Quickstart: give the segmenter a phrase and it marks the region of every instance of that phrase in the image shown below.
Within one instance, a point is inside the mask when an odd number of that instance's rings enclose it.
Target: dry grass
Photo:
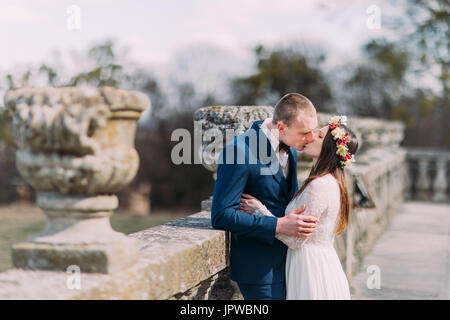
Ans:
[[[29,237],[42,232],[45,226],[45,215],[42,210],[35,206],[31,206],[10,205],[8,206],[0,206],[0,272],[8,269],[12,267],[11,256],[11,248],[12,244],[28,240]],[[180,212],[162,211],[158,211],[146,216],[136,215],[132,213],[118,212],[113,215],[111,219],[111,226],[116,230],[127,234],[135,232],[161,224],[171,220],[177,219],[187,215]]]

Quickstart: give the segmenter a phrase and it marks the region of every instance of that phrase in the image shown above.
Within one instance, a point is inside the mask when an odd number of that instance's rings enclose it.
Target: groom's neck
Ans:
[[[266,125],[267,127],[276,138],[279,139],[279,134],[278,130],[277,125],[276,125],[272,122],[272,118],[268,118],[266,122]]]

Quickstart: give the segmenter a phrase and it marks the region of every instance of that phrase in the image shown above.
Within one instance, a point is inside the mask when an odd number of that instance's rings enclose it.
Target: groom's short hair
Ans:
[[[313,104],[309,99],[302,95],[297,93],[288,93],[281,98],[277,103],[275,107],[274,112],[272,119],[273,124],[277,124],[280,120],[288,126],[290,126],[295,119],[297,119],[298,114],[302,113],[308,116],[312,117],[316,116],[316,111]]]

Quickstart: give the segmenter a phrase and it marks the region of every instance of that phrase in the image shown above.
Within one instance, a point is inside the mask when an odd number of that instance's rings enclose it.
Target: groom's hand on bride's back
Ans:
[[[317,217],[313,216],[309,216],[306,214],[302,214],[306,211],[306,206],[304,205],[299,209],[293,210],[283,217],[277,219],[276,233],[283,234],[289,236],[305,237],[309,237],[317,226],[319,221]]]

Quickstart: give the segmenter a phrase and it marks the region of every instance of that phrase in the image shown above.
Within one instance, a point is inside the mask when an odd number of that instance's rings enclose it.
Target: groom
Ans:
[[[297,157],[295,149],[301,151],[306,145],[314,140],[313,131],[317,125],[316,111],[311,101],[302,95],[295,93],[289,93],[282,97],[275,107],[273,117],[262,121],[255,121],[251,128],[227,144],[220,155],[211,211],[212,227],[231,232],[231,248],[230,257],[231,271],[230,278],[238,283],[241,292],[246,300],[254,300],[269,299],[282,300],[286,299],[285,266],[287,246],[274,237],[277,233],[293,236],[309,236],[317,224],[317,218],[303,214],[305,208],[285,213],[286,207],[298,189],[297,178]],[[243,193],[249,194],[260,200],[275,217],[248,214],[239,210],[240,202]]]

